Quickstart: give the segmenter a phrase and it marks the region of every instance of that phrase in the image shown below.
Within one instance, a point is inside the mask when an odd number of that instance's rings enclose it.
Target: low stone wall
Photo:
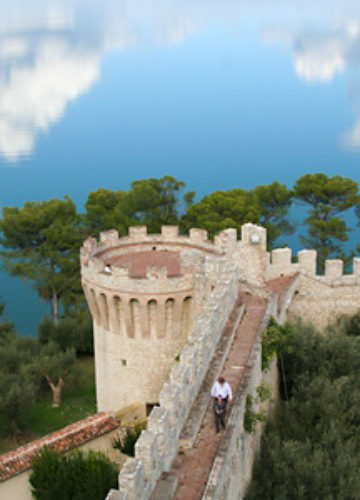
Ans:
[[[293,320],[298,317],[302,318],[305,322],[311,323],[320,328],[326,327],[328,323],[333,322],[339,317],[344,314],[354,314],[360,312],[360,276],[356,285],[350,282],[354,276],[344,276],[340,283],[334,281],[330,281],[323,277],[316,277],[309,275],[301,275],[300,282],[297,291],[289,308],[289,318]],[[348,277],[349,278],[348,285],[346,282]]]
[[[290,320],[300,316],[305,322],[310,322],[321,328],[326,326],[330,322],[335,321],[341,314],[354,314],[360,311],[360,258],[353,258],[353,273],[347,275],[343,273],[343,262],[338,259],[330,259],[325,261],[325,274],[321,275],[316,275],[316,264],[317,252],[313,250],[303,250],[298,253],[298,263],[292,263],[291,250],[287,248],[272,250],[266,270],[266,279],[270,280],[282,276],[299,274],[298,285],[292,290],[293,298],[289,300],[287,308]]]
[[[109,492],[108,499],[144,500],[150,498],[158,479],[162,473],[169,470],[178,450],[179,437],[189,412],[198,392],[226,322],[233,308],[238,291],[239,267],[232,263],[226,265],[220,279],[213,292],[212,296],[205,306],[203,314],[199,317],[187,344],[180,355],[180,361],[174,365],[168,381],[164,385],[159,396],[160,406],[153,409],[148,420],[148,429],[142,433],[136,445],[135,457],[126,462],[119,476],[119,490]]]

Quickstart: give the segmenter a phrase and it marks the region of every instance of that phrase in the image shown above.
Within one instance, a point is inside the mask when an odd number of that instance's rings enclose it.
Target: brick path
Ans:
[[[204,491],[220,442],[222,433],[216,434],[211,400],[209,394],[209,404],[196,441],[192,448],[179,453],[174,462],[171,472],[177,475],[178,485],[174,498],[176,500],[193,500],[200,499]],[[247,362],[266,307],[265,301],[240,291],[239,298],[246,308],[246,313],[236,332],[233,343],[225,363],[222,375],[230,384],[235,394],[241,383],[243,371]],[[228,404],[228,412],[232,406]]]

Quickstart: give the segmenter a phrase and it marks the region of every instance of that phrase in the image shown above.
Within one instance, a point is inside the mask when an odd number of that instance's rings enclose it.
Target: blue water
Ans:
[[[18,205],[30,200],[43,200],[68,194],[81,210],[89,192],[98,188],[127,189],[133,179],[170,174],[186,182],[188,188],[196,191],[197,199],[217,189],[246,188],[278,180],[290,186],[304,173],[322,171],[329,175],[340,174],[360,181],[360,5],[352,0],[284,1],[197,0],[117,1],[83,0],[2,0],[0,7],[0,207]],[[23,335],[33,333],[46,307],[29,288],[17,279],[0,274],[0,293],[7,304],[7,314]],[[352,243],[358,241],[358,231],[352,234]]]

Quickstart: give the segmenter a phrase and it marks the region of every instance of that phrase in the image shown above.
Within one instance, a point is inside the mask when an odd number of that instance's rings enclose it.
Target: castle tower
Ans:
[[[204,298],[211,293],[211,274],[216,275],[217,270],[216,263],[221,252],[215,249],[213,243],[208,241],[206,231],[191,230],[190,237],[178,236],[178,227],[164,226],[161,235],[148,235],[144,226],[129,228],[129,236],[120,238],[115,230],[100,233],[100,243],[93,238],[86,240],[81,250],[82,284],[94,320],[94,343],[96,367],[96,381],[98,410],[117,410],[135,402],[156,403],[161,388],[187,340],[196,317],[201,311]]]

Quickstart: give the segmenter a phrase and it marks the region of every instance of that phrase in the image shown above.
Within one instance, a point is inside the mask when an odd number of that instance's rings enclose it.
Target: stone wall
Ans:
[[[150,498],[152,492],[161,473],[169,470],[172,462],[178,452],[179,437],[190,409],[197,394],[214,352],[220,336],[237,297],[238,290],[239,268],[235,264],[229,263],[225,268],[211,296],[204,307],[204,312],[198,319],[186,345],[181,353],[179,362],[175,363],[171,371],[168,381],[164,385],[159,396],[160,406],[153,409],[148,420],[148,429],[142,433],[136,445],[135,457],[127,461],[119,476],[119,491],[110,492],[108,498],[134,500]]]
[[[268,323],[271,316],[276,316],[276,311],[278,307],[276,296],[274,294],[269,301],[248,361],[243,378],[243,382],[234,398],[226,428],[203,495],[203,500],[225,500],[242,499],[251,478],[253,464],[256,452],[259,448],[262,426],[258,425],[254,435],[245,431],[244,422],[247,395],[250,394],[253,398],[253,411],[258,411],[258,404],[256,400],[257,393],[256,389],[264,380],[272,388],[274,397],[277,397],[276,381],[277,371],[273,363],[268,373],[263,373],[261,365],[261,333]]]
[[[206,230],[191,229],[188,236],[179,236],[177,227],[163,226],[161,235],[147,234],[145,226],[129,227],[129,236],[120,238],[114,230],[101,233],[99,243],[93,237],[86,240],[81,250],[82,284],[93,318],[97,400],[98,410],[114,411],[139,400],[151,405],[158,402],[161,388],[168,377],[172,367],[189,338],[197,319],[205,311],[204,306],[216,291],[218,282],[225,279],[227,275],[226,266],[233,265],[234,252],[237,248],[236,231],[231,229],[221,232],[214,242],[208,240]],[[163,266],[147,266],[146,262],[155,261],[154,255]],[[111,266],[111,272],[105,272],[105,266],[108,262]]]
[[[300,316],[305,322],[311,322],[319,327],[323,327],[343,314],[354,314],[360,311],[360,258],[353,258],[353,273],[347,275],[343,273],[343,262],[338,259],[330,259],[325,261],[325,274],[321,275],[316,275],[316,262],[317,254],[315,250],[303,250],[298,253],[298,263],[292,263],[291,249],[287,248],[273,250],[267,264],[266,276],[267,280],[273,279],[279,276],[294,275],[298,273],[299,277],[295,292],[291,301],[288,305],[289,320]]]

